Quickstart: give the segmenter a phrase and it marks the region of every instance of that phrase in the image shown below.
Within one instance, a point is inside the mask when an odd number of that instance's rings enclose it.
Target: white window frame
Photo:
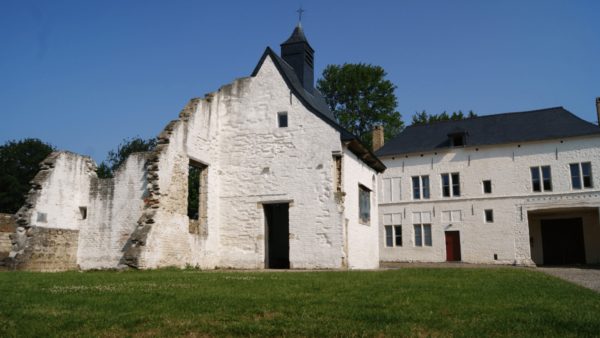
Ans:
[[[530,167],[531,182],[532,186],[532,191],[537,193],[540,192],[550,192],[553,190],[552,175],[552,170],[550,165],[539,165],[541,166],[536,166]],[[549,184],[549,188],[545,188],[545,180],[546,180],[543,174],[543,168],[548,168],[549,172],[549,178],[548,176]],[[536,171],[539,179],[540,190],[535,190],[534,179],[533,174],[534,176],[534,171]]]
[[[396,247],[402,247],[404,243],[404,236],[402,236],[402,213],[396,213],[394,214],[384,214],[383,218],[384,232],[384,246],[389,248]],[[388,239],[387,235],[387,231],[388,227],[391,228],[392,240],[392,244],[393,245],[389,246],[387,240]],[[397,231],[397,227],[400,227],[400,233],[401,243],[399,246],[396,242],[398,235]]]
[[[367,187],[361,184],[358,184],[358,213],[359,223],[362,224],[366,225],[370,225],[371,214],[372,208],[371,194],[371,190]],[[363,192],[366,192],[368,197],[367,200],[368,201],[367,210],[368,214],[366,218],[363,218],[363,208],[361,202],[361,197],[363,194]]]
[[[413,239],[415,247],[432,247],[432,230],[431,223],[421,223],[419,224],[413,224]],[[417,233],[419,233],[419,239],[417,239]]]
[[[458,172],[451,172],[447,173],[444,173],[440,174],[441,192],[442,199],[443,198],[445,198],[460,197],[462,189],[461,184],[460,173]],[[448,175],[449,189],[449,195],[447,196],[444,195],[444,175]],[[456,184],[455,183],[453,178],[453,174],[458,176],[458,183]],[[455,194],[454,187],[455,185],[459,186],[458,187],[458,194]]]
[[[411,192],[411,196],[413,200],[423,200],[430,199],[431,195],[431,191],[430,187],[431,185],[429,175],[418,175],[416,176],[412,176],[411,179],[411,183],[412,187]],[[427,197],[425,197],[424,193],[425,189],[424,188],[425,186],[423,182],[423,178],[427,178]],[[418,183],[418,197],[415,197],[415,179],[417,179]]]
[[[569,163],[569,172],[571,183],[571,189],[573,190],[594,189],[593,173],[592,166],[591,162],[581,162],[577,163]],[[582,165],[584,164],[589,164],[590,169],[589,172],[589,177],[590,185],[585,187],[585,182],[583,174],[583,170]],[[571,167],[575,165],[577,166],[579,187],[575,187],[573,184],[574,179],[573,174]]]

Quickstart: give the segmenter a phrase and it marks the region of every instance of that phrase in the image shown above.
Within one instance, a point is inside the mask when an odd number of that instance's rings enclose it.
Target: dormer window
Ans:
[[[453,135],[451,138],[451,145],[454,147],[464,146],[465,144],[465,139],[464,134],[462,135]]]
[[[466,145],[466,139],[467,133],[463,130],[459,128],[456,128],[450,133],[448,135],[450,147],[461,147]]]

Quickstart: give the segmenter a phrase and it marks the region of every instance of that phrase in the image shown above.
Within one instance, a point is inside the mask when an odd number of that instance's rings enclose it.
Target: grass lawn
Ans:
[[[266,336],[494,336],[600,336],[600,294],[532,270],[509,268],[485,269],[442,269],[410,268],[392,271],[270,272],[244,272],[181,270],[46,273],[8,272],[0,273],[0,337],[21,336],[39,337],[44,336],[218,336],[245,335]]]

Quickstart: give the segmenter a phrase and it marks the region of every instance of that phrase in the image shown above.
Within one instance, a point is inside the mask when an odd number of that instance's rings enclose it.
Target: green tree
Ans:
[[[360,63],[358,64],[328,65],[323,71],[322,78],[317,81],[317,88],[324,96],[326,101],[340,125],[358,137],[366,145],[370,146],[372,142],[372,131],[375,125],[384,125],[385,139],[390,139],[399,133],[404,127],[400,114],[397,110],[397,99],[394,93],[396,87],[389,80],[385,79],[386,73],[382,67]]]
[[[450,115],[445,111],[440,114],[428,114],[424,109],[421,113],[417,112],[412,116],[412,125],[420,124],[424,124],[442,121],[455,120],[461,120],[478,116],[471,110],[465,115],[460,109],[458,112],[454,112]]]
[[[38,172],[40,163],[54,150],[54,147],[35,138],[29,138],[18,141],[9,141],[0,146],[0,212],[7,213],[15,213],[25,203],[25,196],[30,188],[29,182],[33,179]]]
[[[130,139],[126,138],[120,143],[116,150],[109,151],[106,160],[99,164],[97,171],[98,178],[112,178],[117,169],[127,158],[130,154],[139,152],[152,151],[156,146],[156,139],[152,138],[145,140],[138,136]]]

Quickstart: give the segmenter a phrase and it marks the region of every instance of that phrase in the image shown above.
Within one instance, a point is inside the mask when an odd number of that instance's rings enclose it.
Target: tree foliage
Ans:
[[[33,179],[39,170],[39,165],[54,149],[54,147],[35,138],[29,138],[18,141],[9,141],[0,146],[0,212],[7,213],[15,213],[25,203],[25,196],[30,188],[29,182]]]
[[[412,125],[421,124],[433,123],[433,122],[453,120],[461,120],[478,116],[471,109],[466,115],[460,110],[449,115],[446,111],[440,114],[429,114],[424,110],[420,113],[415,113],[412,118]]]
[[[324,95],[326,101],[340,125],[358,137],[366,145],[370,146],[372,142],[372,131],[375,125],[383,125],[386,139],[392,138],[402,130],[403,126],[400,113],[396,111],[397,99],[394,93],[396,86],[385,78],[386,73],[382,67],[361,63],[357,64],[329,65],[323,71],[322,78],[317,81],[317,89]]]
[[[98,178],[110,178],[114,176],[114,173],[121,164],[124,163],[128,156],[133,153],[149,151],[153,150],[156,146],[156,139],[152,138],[145,140],[138,136],[130,139],[126,138],[120,143],[116,150],[109,151],[106,160],[99,164],[97,171]]]

